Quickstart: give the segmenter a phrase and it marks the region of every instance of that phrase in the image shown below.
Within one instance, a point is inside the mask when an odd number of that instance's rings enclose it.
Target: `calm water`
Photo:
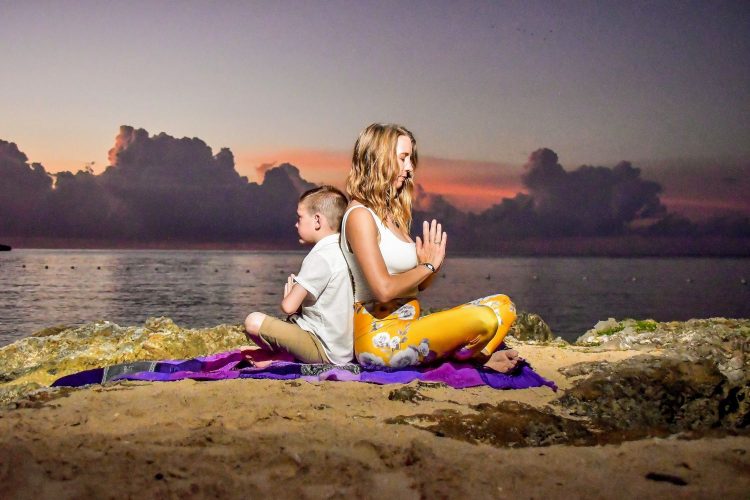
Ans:
[[[287,252],[272,253],[221,251],[18,250],[0,253],[0,345],[4,345],[49,325],[78,324],[105,318],[121,325],[141,324],[149,316],[169,316],[182,326],[197,327],[240,322],[248,312],[255,310],[276,313],[287,274],[297,271],[305,253]],[[601,319],[630,317],[663,320],[681,320],[697,317],[750,317],[750,284],[742,284],[741,280],[750,281],[750,259],[668,259],[650,258],[628,259],[586,258],[453,258],[446,263],[443,276],[422,297],[423,307],[444,308],[496,292],[509,294],[520,309],[539,313],[558,335],[571,341]]]

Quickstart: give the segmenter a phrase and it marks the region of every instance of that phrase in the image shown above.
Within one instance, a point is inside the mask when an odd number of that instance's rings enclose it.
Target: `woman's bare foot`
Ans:
[[[508,350],[495,351],[484,365],[484,366],[500,373],[508,374],[517,368],[522,360],[519,356],[518,352],[512,349],[506,349]]]

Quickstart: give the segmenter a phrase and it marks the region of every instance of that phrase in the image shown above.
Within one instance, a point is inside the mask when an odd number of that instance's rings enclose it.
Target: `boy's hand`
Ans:
[[[303,302],[308,294],[306,289],[294,281],[296,277],[293,273],[287,279],[284,288],[284,297],[282,300],[280,305],[281,309],[285,314],[290,315],[299,312]]]
[[[295,276],[294,274],[290,274],[284,286],[284,293],[283,297],[285,298],[288,296],[292,289],[294,285],[294,280]]]

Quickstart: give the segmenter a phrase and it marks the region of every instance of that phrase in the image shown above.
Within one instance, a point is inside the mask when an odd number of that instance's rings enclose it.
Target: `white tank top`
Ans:
[[[361,204],[348,208],[343,217],[342,222],[340,243],[341,249],[349,267],[352,276],[354,291],[354,301],[359,302],[368,302],[376,300],[347,241],[346,232],[346,224],[350,211],[359,208],[365,208],[371,213],[375,221],[380,236],[378,246],[383,257],[388,272],[392,275],[399,274],[415,268],[418,264],[415,243],[403,241],[393,234],[372,209]],[[406,292],[402,297],[416,297],[419,289],[415,288]]]

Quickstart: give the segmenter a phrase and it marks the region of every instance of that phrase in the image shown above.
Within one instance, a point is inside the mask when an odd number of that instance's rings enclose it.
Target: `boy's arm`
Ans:
[[[310,254],[304,259],[298,275],[290,275],[287,286],[289,293],[282,302],[282,310],[289,315],[296,312],[308,295],[312,301],[317,301],[319,296],[327,286],[331,276],[330,266],[326,260],[320,254]]]
[[[290,315],[296,313],[299,309],[308,293],[306,289],[299,284],[294,282],[294,275],[291,275],[285,285],[285,290],[284,297],[280,305],[281,309],[285,314]]]

